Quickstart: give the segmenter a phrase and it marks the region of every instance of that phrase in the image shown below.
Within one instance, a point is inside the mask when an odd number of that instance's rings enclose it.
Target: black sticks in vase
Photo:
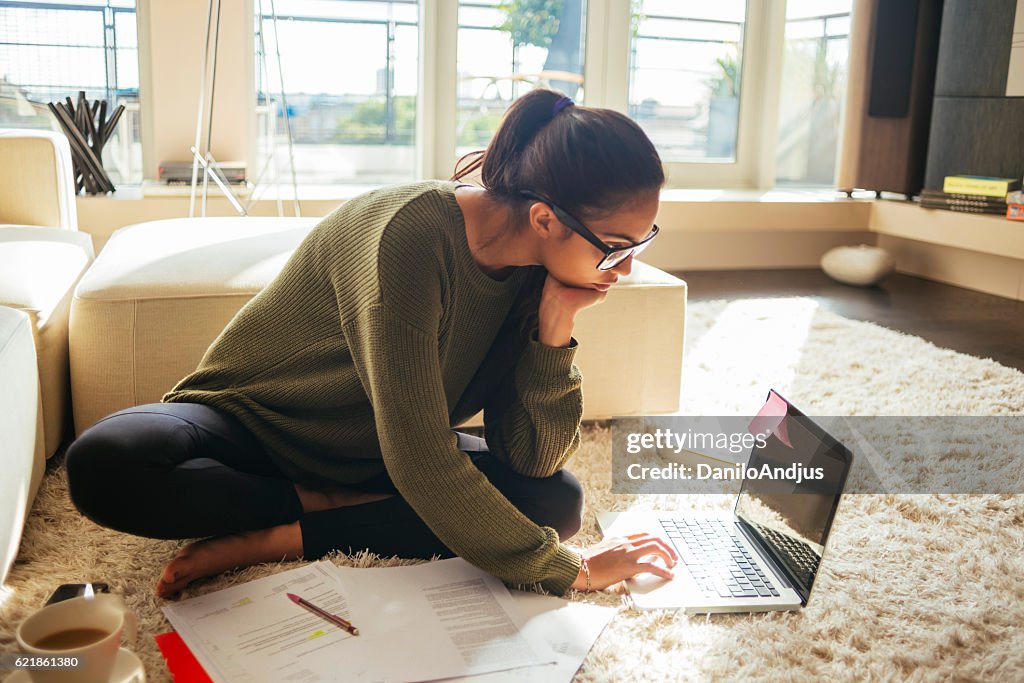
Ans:
[[[97,100],[90,104],[85,95],[85,91],[79,91],[77,107],[73,105],[71,98],[67,96],[66,103],[49,103],[48,107],[57,119],[69,141],[73,158],[76,192],[80,192],[84,188],[88,194],[98,194],[115,191],[115,187],[107,175],[102,164],[102,149],[107,140],[112,134],[125,108],[122,104],[107,119],[107,110],[108,104],[106,100]]]

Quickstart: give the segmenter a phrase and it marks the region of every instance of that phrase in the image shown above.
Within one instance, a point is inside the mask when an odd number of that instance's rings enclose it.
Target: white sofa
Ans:
[[[44,452],[47,459],[56,452],[70,423],[68,352],[68,320],[72,291],[94,257],[92,236],[77,230],[74,183],[70,147],[63,135],[46,131],[0,129],[0,305],[20,310],[29,315],[36,349],[44,420]]]
[[[78,231],[70,145],[62,135],[48,131],[0,129],[0,389],[0,469],[0,581],[6,574],[19,546],[24,520],[36,494],[48,458],[58,450],[70,421],[68,350],[68,321],[71,293],[94,256],[91,236]]]
[[[0,585],[2,585],[17,553],[24,521],[33,501],[44,471],[43,432],[43,415],[31,319],[26,313],[0,306],[0,373],[3,389],[0,393],[0,439],[3,456],[3,474],[0,478]]]
[[[29,318],[36,352],[44,419],[44,451],[46,459],[54,454],[70,430],[69,348],[68,323],[71,299],[74,288],[93,259],[91,236],[83,232],[49,228],[0,226],[0,305],[23,311]]]
[[[156,401],[179,380],[195,368],[208,347],[237,311],[275,276],[307,232],[320,220],[315,218],[214,218],[156,220],[116,230],[75,291],[70,316],[71,382],[75,432],[80,433],[106,415],[126,407]],[[653,414],[676,411],[679,400],[686,283],[646,264],[636,262],[632,273],[611,290],[603,304],[582,310],[574,333],[581,345],[575,360],[584,378],[584,419],[601,419],[618,415]],[[481,414],[467,424],[482,425]]]

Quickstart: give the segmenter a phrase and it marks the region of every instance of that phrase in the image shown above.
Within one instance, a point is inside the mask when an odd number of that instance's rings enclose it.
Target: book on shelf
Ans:
[[[1007,178],[961,175],[954,175],[944,177],[943,191],[947,193],[954,193],[992,197],[1005,198],[1007,193],[1021,188],[1021,180],[1017,178]]]
[[[159,164],[158,171],[158,179],[168,185],[179,184],[191,185],[193,165],[192,161],[164,161]],[[239,161],[218,162],[216,166],[220,171],[226,184],[246,184],[246,163]],[[204,170],[200,165],[197,170],[198,180],[201,184]],[[214,184],[211,179],[210,184]]]
[[[921,208],[945,210],[968,213],[976,213],[998,215],[1005,215],[1007,212],[1007,205],[1004,201],[1001,205],[993,205],[989,206],[966,203],[955,203],[938,200],[931,200],[922,198],[920,204]]]
[[[1008,200],[1005,196],[996,197],[994,196],[974,195],[965,193],[951,193],[940,190],[924,189],[920,193],[920,197],[924,199],[962,201],[992,204],[1000,204],[1005,205]]]
[[[997,208],[1001,211],[1005,211],[1007,202],[1004,198],[989,197],[959,193],[948,193],[937,190],[926,189],[921,191],[920,198],[922,202],[926,201],[932,204],[941,204],[949,206],[973,206],[983,208]]]

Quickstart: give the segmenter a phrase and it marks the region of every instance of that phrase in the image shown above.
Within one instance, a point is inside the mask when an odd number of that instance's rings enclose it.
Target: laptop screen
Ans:
[[[754,446],[747,469],[786,468],[798,463],[807,473],[821,467],[821,478],[797,480],[788,476],[786,480],[745,477],[736,501],[735,515],[751,534],[785,571],[805,604],[809,596],[851,461],[850,452],[787,401],[787,413],[779,427],[766,437],[763,447]]]

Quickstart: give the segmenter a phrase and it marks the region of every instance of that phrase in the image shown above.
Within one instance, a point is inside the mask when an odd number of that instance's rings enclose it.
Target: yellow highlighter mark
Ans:
[[[239,600],[232,606],[239,607],[252,603],[252,599],[247,597]]]
[[[326,635],[326,632],[322,630],[318,630],[311,634],[307,639],[313,639],[322,636]]]

